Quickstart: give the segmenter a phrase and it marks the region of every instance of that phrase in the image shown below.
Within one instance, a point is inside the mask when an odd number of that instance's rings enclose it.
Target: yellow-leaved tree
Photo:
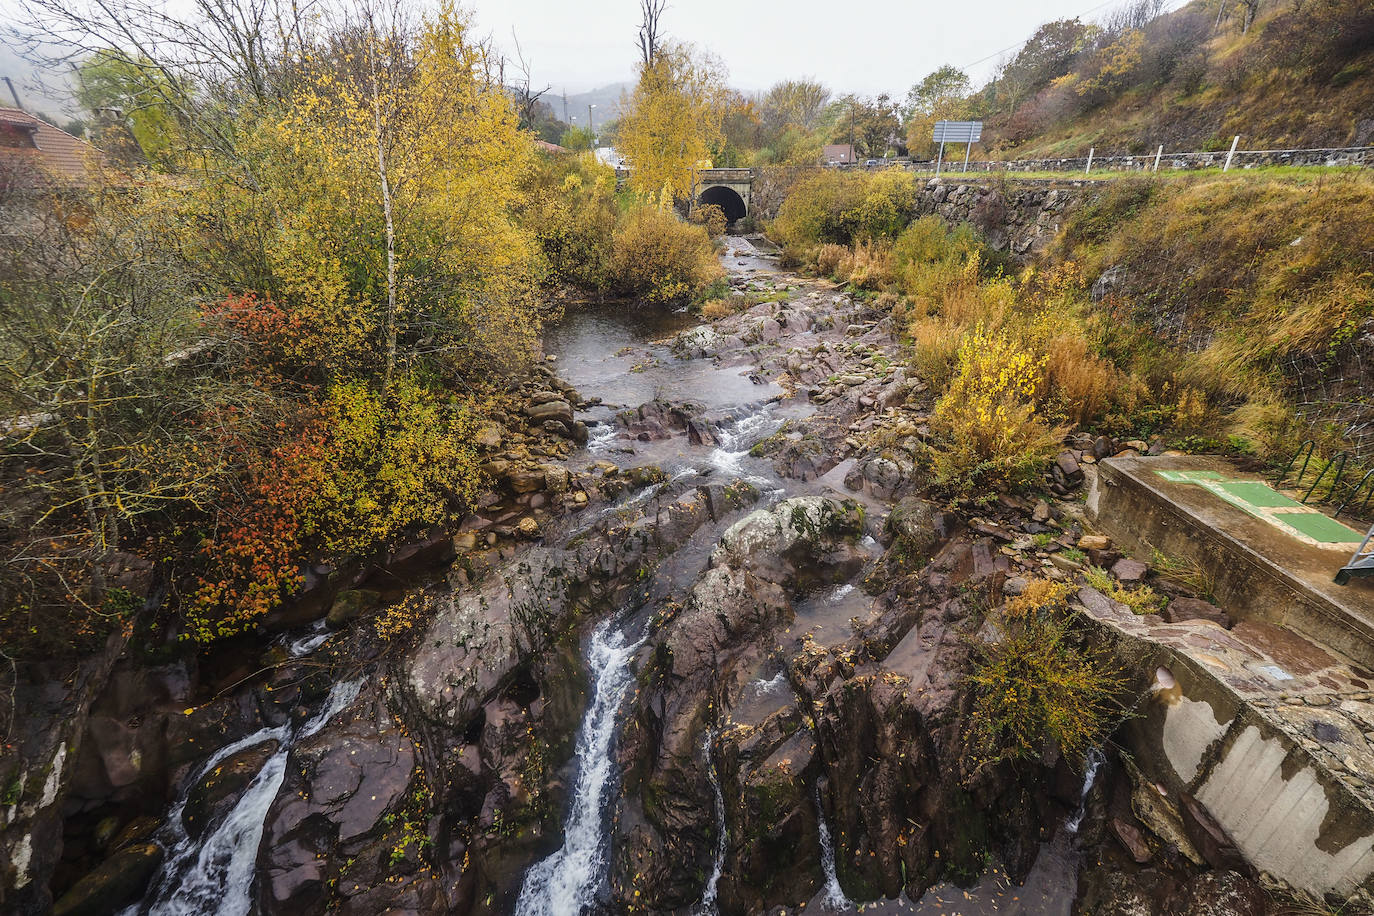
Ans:
[[[269,255],[281,294],[333,350],[330,366],[391,377],[409,361],[439,358],[452,367],[495,361],[507,366],[528,356],[538,325],[531,288],[532,240],[516,219],[525,197],[521,179],[534,153],[482,47],[468,39],[468,18],[446,4],[414,30],[367,17],[306,59],[307,75],[279,118],[261,128],[273,176],[268,183],[279,225]]]
[[[630,186],[642,195],[659,195],[666,189],[669,196],[680,198],[692,194],[695,172],[707,162],[710,150],[722,142],[722,121],[732,96],[726,84],[726,67],[716,58],[682,42],[658,47],[649,61],[639,63],[639,78],[633,93],[622,99],[623,114],[620,121],[618,147],[632,169]]]

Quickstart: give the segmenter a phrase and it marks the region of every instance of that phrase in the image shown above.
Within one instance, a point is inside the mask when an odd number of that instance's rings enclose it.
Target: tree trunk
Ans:
[[[389,384],[394,373],[397,346],[396,305],[395,234],[392,201],[388,177],[381,112],[381,102],[374,60],[372,71],[372,96],[377,162],[377,172],[380,184],[385,226],[386,244],[387,303],[385,315],[384,330],[386,352],[385,379]]]

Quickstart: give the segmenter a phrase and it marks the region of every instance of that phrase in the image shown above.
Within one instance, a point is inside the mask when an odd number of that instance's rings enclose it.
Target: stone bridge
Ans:
[[[751,213],[753,170],[748,168],[717,168],[702,170],[696,174],[696,204],[714,204],[720,207],[731,224]]]

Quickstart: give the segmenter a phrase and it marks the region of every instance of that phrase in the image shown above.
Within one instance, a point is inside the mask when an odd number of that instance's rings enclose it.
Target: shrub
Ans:
[[[770,232],[777,241],[800,257],[827,243],[849,246],[856,242],[895,238],[915,214],[916,180],[911,174],[895,171],[871,172],[841,172],[834,170],[819,170],[797,182],[789,192],[770,228]]]
[[[1003,332],[992,332],[979,325],[959,347],[957,369],[944,395],[936,402],[932,426],[943,439],[936,453],[936,468],[942,483],[965,490],[976,484],[1024,485],[1034,479],[1059,446],[1061,432],[1050,428],[1035,414],[1034,403],[1045,358],[1032,352]]]
[[[694,207],[689,218],[692,223],[705,227],[709,236],[714,239],[723,235],[728,227],[729,222],[722,208],[716,204],[702,204]]]
[[[313,551],[333,559],[366,554],[391,545],[410,529],[451,520],[460,507],[471,503],[480,477],[476,456],[470,447],[472,428],[466,409],[443,401],[411,379],[402,377],[381,393],[360,382],[337,382],[324,401],[294,425],[281,424],[282,442],[261,455],[248,454],[241,490],[222,495],[212,533],[201,542],[202,573],[196,590],[183,607],[190,637],[203,642],[240,633],[300,588],[300,566]]]
[[[615,233],[614,249],[611,258],[612,289],[619,295],[641,299],[653,303],[681,302],[718,278],[722,271],[705,229],[682,221],[670,210],[652,206],[638,206],[623,215]]]
[[[1067,588],[1056,584],[1031,582],[1023,596],[1009,604],[1005,613],[991,620],[1001,638],[976,645],[972,668],[966,679],[974,694],[971,712],[973,743],[988,762],[1038,759],[1051,745],[1067,758],[1080,758],[1103,738],[1119,708],[1114,699],[1124,685],[1123,677],[1100,659],[1073,642],[1067,618]]]
[[[894,279],[892,250],[891,245],[883,242],[861,241],[842,255],[836,269],[836,273],[840,278],[861,289],[878,290],[890,285]]]
[[[1133,613],[1140,615],[1158,613],[1164,607],[1165,599],[1148,586],[1142,585],[1132,589],[1125,586],[1100,567],[1089,567],[1083,573],[1085,580],[1090,586],[1113,600],[1130,608]]]
[[[815,252],[815,267],[817,274],[833,277],[837,276],[840,264],[848,254],[848,249],[843,245],[832,243],[827,243],[820,246]]]

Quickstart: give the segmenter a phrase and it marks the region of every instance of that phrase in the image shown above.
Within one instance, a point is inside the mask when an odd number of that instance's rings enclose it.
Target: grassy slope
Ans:
[[[1061,122],[1046,123],[1029,139],[1013,148],[997,146],[998,121],[994,119],[988,128],[994,144],[993,158],[1011,154],[1018,158],[1081,156],[1093,145],[1099,155],[1142,154],[1163,143],[1167,152],[1226,147],[1232,135],[1241,134],[1243,149],[1314,148],[1374,144],[1374,48],[1367,49],[1335,74],[1316,77],[1265,64],[1261,38],[1290,5],[1269,0],[1249,33],[1243,36],[1235,25],[1224,26],[1207,44],[1207,73],[1195,91],[1189,92],[1178,82],[1134,88],[1099,107]]]

